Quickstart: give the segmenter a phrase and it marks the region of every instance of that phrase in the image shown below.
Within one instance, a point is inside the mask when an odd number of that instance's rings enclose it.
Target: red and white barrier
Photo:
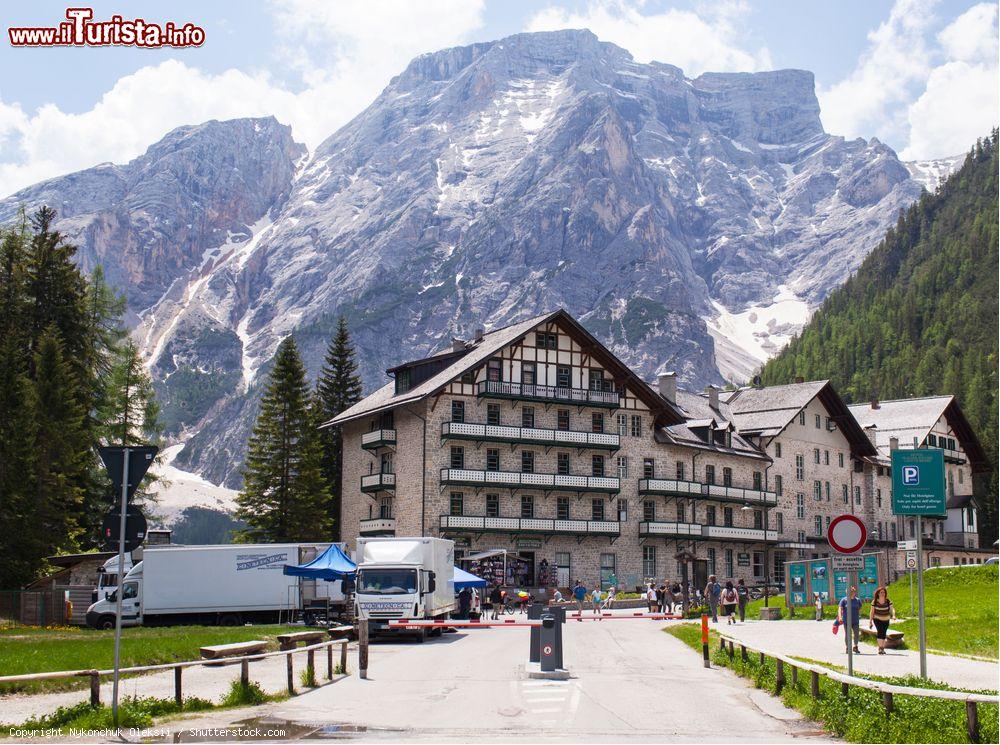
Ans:
[[[474,628],[501,627],[542,627],[542,621],[528,620],[519,621],[515,619],[510,620],[482,622],[472,621],[460,621],[450,620],[440,621],[434,620],[388,621],[388,627],[393,628]]]

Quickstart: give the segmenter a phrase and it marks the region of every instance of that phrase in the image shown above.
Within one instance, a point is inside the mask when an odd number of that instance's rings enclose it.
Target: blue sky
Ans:
[[[116,14],[156,21],[194,22],[206,30],[206,44],[199,49],[151,50],[120,48],[13,49],[5,37],[0,51],[0,193],[6,194],[35,181],[105,161],[126,162],[175,126],[217,118],[272,114],[291,126],[297,139],[312,148],[367,105],[412,56],[444,47],[497,38],[527,30],[587,26],[601,38],[627,48],[640,61],[657,60],[679,65],[691,76],[710,71],[800,68],[815,72],[825,129],[846,136],[879,137],[907,158],[942,157],[960,152],[997,123],[997,5],[973,0],[845,0],[836,3],[783,0],[696,2],[605,0],[560,1],[497,0],[270,0],[266,2],[119,1],[92,3],[97,20]],[[64,18],[66,4],[37,0],[3,9],[4,27],[54,25]]]

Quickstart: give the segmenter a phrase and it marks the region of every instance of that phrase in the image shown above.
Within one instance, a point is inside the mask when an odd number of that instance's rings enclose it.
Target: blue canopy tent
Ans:
[[[303,565],[284,565],[283,574],[289,576],[295,576],[332,581],[353,578],[356,570],[356,565],[341,549],[338,545],[333,544],[313,560]]]
[[[487,581],[458,567],[454,567],[454,586],[456,591],[463,589],[467,587],[472,588],[482,588],[487,586]]]

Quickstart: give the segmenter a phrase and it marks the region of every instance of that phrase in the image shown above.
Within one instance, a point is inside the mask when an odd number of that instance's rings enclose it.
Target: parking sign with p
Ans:
[[[903,466],[902,473],[903,484],[909,486],[916,486],[920,484],[919,472],[919,466]]]
[[[891,452],[893,481],[892,500],[893,513],[899,515],[920,515],[937,516],[944,515],[946,511],[945,488],[945,474],[942,450],[934,448],[897,449]]]

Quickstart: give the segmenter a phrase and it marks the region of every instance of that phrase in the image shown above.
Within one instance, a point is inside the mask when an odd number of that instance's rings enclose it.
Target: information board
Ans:
[[[817,560],[809,563],[810,589],[809,596],[811,600],[817,592],[825,604],[829,602],[830,598],[829,593],[829,568],[827,560]]]
[[[807,593],[807,566],[803,563],[788,564],[789,578],[789,585],[790,601],[792,605],[806,605],[810,604]]]
[[[869,601],[874,598],[874,593],[878,586],[879,577],[878,572],[878,557],[875,555],[866,555],[864,558],[864,568],[858,575],[858,588],[859,596],[862,600]]]

